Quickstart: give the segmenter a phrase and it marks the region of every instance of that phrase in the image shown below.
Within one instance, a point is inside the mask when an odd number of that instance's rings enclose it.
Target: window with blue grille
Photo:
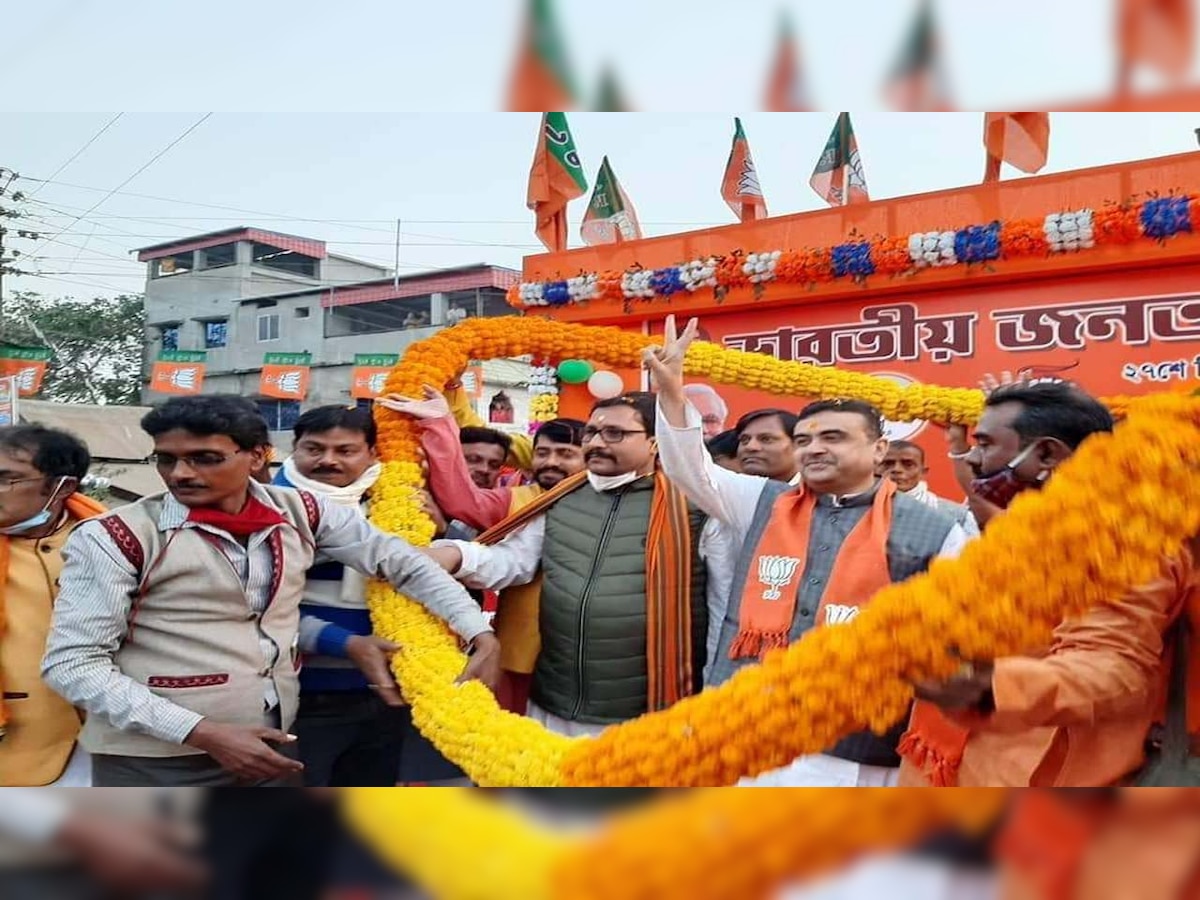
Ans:
[[[219,321],[210,321],[205,323],[205,349],[219,348],[227,347],[227,333],[228,325],[227,320],[221,320]]]
[[[293,428],[301,413],[301,406],[300,401],[292,400],[260,400],[258,404],[259,410],[271,431],[288,431]]]
[[[179,344],[180,328],[178,325],[162,326],[161,333],[162,350],[167,351],[174,351],[179,349]]]

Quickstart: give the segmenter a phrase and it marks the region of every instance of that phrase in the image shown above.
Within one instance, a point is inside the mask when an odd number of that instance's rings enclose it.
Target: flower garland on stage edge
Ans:
[[[700,791],[662,798],[609,819],[593,834],[572,838],[533,823],[506,803],[467,789],[352,789],[344,792],[343,810],[356,829],[382,857],[440,900],[611,900],[619,897],[634,900],[724,900],[731,897],[767,897],[772,889],[830,871],[859,854],[905,848],[937,828],[951,825],[976,833],[996,820],[1008,793],[998,789],[967,789],[955,791],[841,790]]]
[[[726,683],[666,710],[611,728],[597,739],[571,740],[549,732],[530,719],[501,711],[490,693],[480,684],[454,685],[464,660],[445,628],[417,606],[377,583],[368,594],[377,632],[404,647],[395,668],[419,729],[478,784],[489,786],[627,785],[697,786],[729,784],[828,746],[838,737],[865,727],[885,728],[903,714],[915,679],[950,675],[959,663],[945,651],[952,645],[969,658],[991,658],[1041,644],[1064,616],[1107,601],[1154,575],[1161,554],[1176,552],[1185,537],[1200,530],[1200,402],[1176,394],[1137,399],[1117,434],[1090,439],[1042,492],[1025,495],[957,560],[936,562],[927,574],[881,591],[853,623],[815,631]],[[553,359],[588,358],[613,366],[634,364],[646,339],[637,333],[525,318],[468,322],[411,347],[389,378],[386,390],[416,396],[422,384],[442,384],[470,359],[542,353]],[[920,385],[902,388],[875,378],[696,344],[685,362],[689,374],[781,393],[819,397],[858,396],[876,402],[890,419],[921,418],[937,422],[972,422],[983,407],[981,392]],[[379,410],[380,449],[386,465],[372,514],[378,525],[417,544],[427,543],[433,530],[420,509],[421,473],[413,424],[401,416]]]
[[[572,278],[516,284],[507,290],[507,303],[517,308],[558,307],[595,301],[624,303],[668,300],[677,293],[691,294],[708,287],[721,299],[730,289],[753,286],[757,297],[773,282],[812,287],[845,278],[863,285],[871,275],[910,276],[930,268],[987,264],[999,260],[1059,255],[1087,251],[1103,246],[1126,245],[1142,239],[1163,243],[1174,236],[1200,230],[1200,197],[1176,193],[1102,207],[1052,212],[1042,218],[969,225],[955,230],[916,232],[904,237],[881,237],[871,241],[857,237],[832,247],[734,251],[725,256],[710,256],[663,268],[584,273]]]

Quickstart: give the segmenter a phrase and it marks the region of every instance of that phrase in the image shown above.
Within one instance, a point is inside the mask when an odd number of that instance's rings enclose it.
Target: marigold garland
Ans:
[[[1200,531],[1200,402],[1175,394],[1133,400],[1118,434],[1090,439],[1041,493],[1024,496],[956,561],[938,561],[927,574],[883,590],[852,624],[813,631],[802,641],[741,672],[731,682],[656,714],[611,728],[595,740],[568,740],[529,720],[500,710],[491,694],[478,684],[453,685],[464,661],[449,633],[418,606],[376,584],[368,598],[378,632],[404,647],[395,667],[421,730],[479,785],[719,785],[784,764],[801,753],[819,751],[841,736],[864,727],[886,728],[903,713],[915,678],[947,676],[958,666],[946,648],[980,659],[1010,654],[1041,643],[1064,616],[1111,599],[1154,574],[1160,554],[1176,551],[1186,536]],[[635,364],[646,338],[636,333],[525,318],[469,321],[410,348],[389,378],[386,390],[415,395],[423,383],[444,384],[471,359],[537,353],[553,359],[586,358],[609,365]],[[778,393],[815,397],[856,396],[871,400],[890,418],[970,423],[984,403],[981,392],[920,385],[904,388],[867,376],[697,344],[687,354],[687,373]],[[421,477],[412,422],[380,409],[380,446],[386,464],[372,516],[379,525],[420,545],[433,531],[419,507]]]
[[[983,788],[954,791],[838,790],[699,791],[658,800],[607,820],[594,834],[572,839],[529,822],[516,810],[470,790],[415,789],[401,792],[375,788],[344,791],[344,810],[352,824],[382,856],[440,900],[611,900],[618,897],[633,900],[724,900],[731,897],[766,897],[772,889],[835,869],[860,853],[906,847],[936,828],[953,825],[975,832],[996,820],[1008,792]]]
[[[719,299],[731,290],[753,284],[758,297],[770,281],[812,287],[846,277],[862,284],[871,275],[914,275],[925,269],[1091,250],[1102,245],[1124,245],[1146,238],[1161,243],[1181,233],[1200,232],[1200,197],[1179,193],[1108,205],[1098,210],[1084,209],[1052,212],[1041,218],[965,225],[956,229],[924,232],[866,240],[851,233],[849,242],[830,247],[777,249],[736,250],[725,256],[686,262],[651,271],[636,266],[625,272],[584,273],[571,278],[517,284],[508,289],[507,301],[521,309],[578,304],[595,300],[630,303],[668,300],[680,290],[696,291],[701,284],[712,287]],[[688,276],[697,264],[711,267],[713,275],[698,284]]]

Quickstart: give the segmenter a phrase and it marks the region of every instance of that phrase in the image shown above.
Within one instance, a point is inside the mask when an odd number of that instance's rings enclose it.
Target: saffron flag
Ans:
[[[607,157],[604,157],[596,179],[594,190],[581,227],[581,238],[589,245],[617,243],[623,240],[636,240],[642,237],[636,212],[612,170]]]
[[[848,112],[841,112],[810,178],[810,187],[831,206],[870,201],[862,163],[852,125]]]
[[[776,54],[769,79],[765,100],[765,110],[776,112],[807,111],[808,107],[802,83],[798,53],[790,20],[785,14],[781,22]]]
[[[516,61],[509,84],[507,111],[528,111],[541,112],[553,109],[574,109],[577,94],[570,71],[565,46],[554,17],[552,0],[528,0]]]
[[[767,217],[767,208],[745,133],[739,118],[735,118],[735,132],[722,183],[721,192],[723,199],[743,223]]]
[[[986,112],[984,127],[984,144],[987,151],[987,165],[984,182],[999,180],[1001,162],[1005,162],[1027,173],[1038,172],[1047,162],[1050,131],[1049,112]]]
[[[537,235],[550,252],[565,250],[567,246],[566,208],[569,201],[583,195],[588,188],[579,157],[564,112],[548,112],[543,114],[540,134],[530,174],[527,193],[527,207],[535,213]]]
[[[1175,80],[1186,75],[1194,57],[1194,21],[1193,0],[1121,0],[1118,18],[1118,47],[1121,64],[1121,89],[1128,90],[1132,67],[1138,63],[1147,64]]]
[[[306,397],[309,384],[311,355],[307,353],[269,353],[265,356],[260,378],[260,386],[259,391],[261,395],[279,399],[302,400]]]
[[[53,353],[48,348],[37,347],[0,346],[0,377],[13,377],[21,397],[34,397],[39,391]]]
[[[354,367],[352,371],[352,381],[351,396],[355,399],[372,399],[382,395],[389,375],[399,359],[399,354],[355,354]]]
[[[154,363],[152,368],[149,389],[156,392],[170,394],[189,395],[201,393],[206,369],[206,353],[202,351],[163,351]]]
[[[912,29],[902,47],[900,56],[889,74],[885,94],[892,109],[900,111],[951,111],[952,107],[941,64],[938,38],[930,0],[923,0]]]

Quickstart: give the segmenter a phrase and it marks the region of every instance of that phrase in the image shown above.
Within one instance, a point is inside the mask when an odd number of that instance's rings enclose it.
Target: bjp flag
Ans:
[[[351,396],[355,399],[372,399],[382,395],[388,376],[400,357],[396,354],[356,354],[352,376]]]
[[[0,348],[0,377],[14,377],[20,396],[26,397],[34,396],[39,392],[53,352],[46,348],[6,346]]]
[[[150,390],[161,393],[187,395],[200,394],[207,365],[203,362],[189,362],[158,360],[153,365],[151,375]]]
[[[1027,173],[1035,173],[1045,166],[1047,161],[1050,135],[1050,120],[1048,112],[985,112],[984,143],[987,154],[987,162],[984,181],[989,182],[999,180],[1001,163],[1005,162]]]
[[[309,384],[310,372],[309,366],[272,364],[265,364],[261,371],[259,392],[264,396],[280,399],[303,400],[306,396]]]
[[[735,118],[735,131],[721,187],[721,196],[742,223],[767,217],[767,208],[745,133],[739,118]]]

